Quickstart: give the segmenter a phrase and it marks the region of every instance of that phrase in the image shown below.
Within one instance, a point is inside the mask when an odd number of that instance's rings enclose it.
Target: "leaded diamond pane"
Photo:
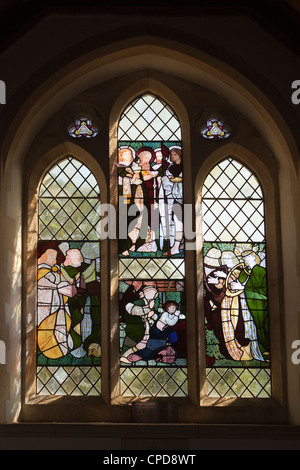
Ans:
[[[118,136],[119,140],[129,140],[133,141],[138,140],[154,141],[163,140],[181,140],[181,131],[178,119],[173,111],[164,103],[158,98],[151,95],[144,95],[136,100],[133,104],[128,107],[122,115],[119,124]]]

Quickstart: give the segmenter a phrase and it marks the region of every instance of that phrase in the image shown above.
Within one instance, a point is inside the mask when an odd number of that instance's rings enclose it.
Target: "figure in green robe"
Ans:
[[[266,269],[260,265],[261,260],[257,254],[254,251],[248,250],[242,253],[242,256],[245,268],[241,273],[239,279],[240,282],[245,285],[245,297],[250,311],[257,327],[258,340],[261,351],[265,357],[270,353],[269,326],[267,295],[267,284]]]

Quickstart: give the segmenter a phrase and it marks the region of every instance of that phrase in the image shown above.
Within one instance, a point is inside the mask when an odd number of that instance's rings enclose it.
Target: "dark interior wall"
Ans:
[[[1,79],[6,82],[7,105],[18,104],[54,71],[83,54],[112,42],[123,41],[129,37],[148,35],[172,39],[210,54],[243,74],[264,91],[268,98],[277,104],[278,108],[289,122],[292,130],[296,131],[299,109],[291,103],[291,85],[297,78],[297,72],[300,68],[300,61],[297,52],[289,47],[251,18],[247,16],[237,15],[210,15],[202,14],[194,16],[167,15],[159,16],[143,15],[139,12],[133,15],[104,14],[95,14],[69,15],[65,12],[61,14],[51,13],[44,16],[31,28],[7,46],[0,55]],[[0,109],[0,116],[9,110],[9,105]]]

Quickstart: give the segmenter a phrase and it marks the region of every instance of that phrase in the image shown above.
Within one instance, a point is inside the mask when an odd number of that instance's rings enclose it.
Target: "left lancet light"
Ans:
[[[98,133],[98,129],[94,126],[93,127],[91,119],[84,117],[82,117],[75,120],[75,126],[73,126],[69,129],[69,133],[71,137],[78,138],[91,138],[95,137]]]

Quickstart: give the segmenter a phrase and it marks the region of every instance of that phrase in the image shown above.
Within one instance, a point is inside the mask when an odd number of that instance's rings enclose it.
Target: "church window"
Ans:
[[[38,197],[37,298],[37,395],[99,395],[101,391],[101,352],[100,329],[100,237],[99,229],[100,223],[100,191],[97,181],[89,168],[70,155],[52,167],[45,175],[40,185]]]
[[[165,397],[180,397],[188,395],[187,378],[186,325],[188,320],[185,308],[185,249],[183,231],[183,151],[180,123],[174,111],[161,99],[151,94],[146,94],[137,98],[125,109],[120,118],[118,132],[118,168],[119,210],[121,221],[119,231],[119,288],[120,362],[120,388],[122,396]]]
[[[213,140],[224,139],[228,138],[231,134],[231,133],[228,127],[224,125],[223,120],[219,118],[215,117],[210,117],[212,118],[208,119],[206,125],[201,131],[202,136],[207,139]]]
[[[233,398],[271,399],[277,384],[271,388],[271,364],[269,323],[268,268],[265,203],[262,185],[253,171],[233,156],[226,157],[210,169],[201,187],[201,226],[202,248],[195,257],[203,263],[200,276],[202,293],[198,313],[186,293],[193,292],[194,273],[187,279],[187,263],[191,258],[187,242],[189,225],[184,209],[185,149],[180,121],[175,111],[158,96],[147,93],[136,98],[123,109],[118,122],[113,178],[118,196],[117,202],[112,208],[116,216],[111,246],[118,273],[114,278],[111,302],[104,315],[112,315],[105,323],[114,333],[114,342],[106,342],[110,331],[101,329],[101,286],[104,293],[108,278],[104,259],[101,263],[103,273],[100,277],[100,249],[105,243],[100,228],[106,194],[102,184],[102,203],[100,207],[100,188],[95,176],[86,164],[68,154],[50,168],[40,180],[37,197],[38,212],[36,334],[36,393],[39,397],[60,396],[97,396],[105,400],[113,396],[125,403],[142,398],[182,398],[195,395],[198,386],[208,399]],[[193,337],[187,335],[187,325],[196,324],[203,304],[205,317],[201,320],[199,364],[196,357],[188,358],[187,350],[194,351]],[[213,139],[226,138],[231,133],[219,118],[207,122],[207,137]],[[93,128],[91,120],[78,120],[78,137]],[[110,368],[109,356],[112,352],[113,364]],[[105,341],[101,345],[101,332]]]
[[[91,119],[86,117],[81,117],[77,119],[76,118],[75,125],[70,128],[69,131],[70,136],[74,138],[87,138],[89,139],[94,137],[98,134],[98,130],[92,123]]]
[[[229,157],[217,164],[206,177],[202,191],[202,224],[204,267],[206,362],[207,395],[214,398],[227,397],[269,398],[271,394],[270,363],[270,347],[267,278],[267,264],[265,230],[265,212],[262,188],[255,174],[236,159]]]

